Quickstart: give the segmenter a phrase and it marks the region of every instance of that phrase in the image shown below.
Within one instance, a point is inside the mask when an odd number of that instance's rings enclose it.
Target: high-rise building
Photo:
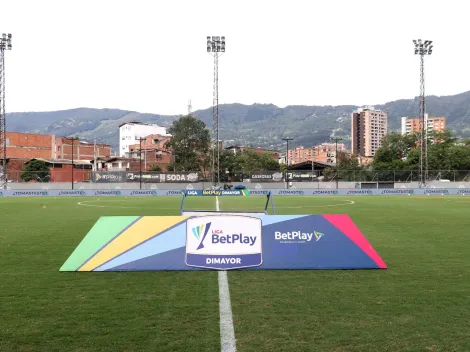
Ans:
[[[417,133],[421,132],[421,118],[415,118],[401,117],[401,134],[403,135],[413,133]],[[446,128],[446,117],[429,117],[428,114],[425,114],[424,118],[428,133],[435,132],[444,132]]]
[[[336,150],[343,152],[346,150],[345,144],[341,143],[337,145],[334,143],[323,143],[316,146],[309,148],[305,148],[302,146],[297,147],[289,150],[288,153],[289,164],[295,164],[308,161],[314,161],[328,163],[336,163]]]
[[[366,108],[361,108],[352,113],[351,124],[351,153],[363,157],[373,157],[378,149],[381,147],[383,138],[387,133],[388,129],[387,124],[388,117],[386,112],[374,109],[374,107],[364,107]]]
[[[168,135],[165,127],[162,127],[155,124],[148,124],[137,122],[130,122],[119,125],[119,154],[122,158],[130,151],[128,146],[138,143],[139,139],[151,135],[156,134],[164,136],[171,136]]]

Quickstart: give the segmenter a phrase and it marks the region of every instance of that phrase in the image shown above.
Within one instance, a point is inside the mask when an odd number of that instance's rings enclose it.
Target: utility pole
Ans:
[[[76,139],[78,142],[79,138],[77,137],[67,137],[68,140],[71,140],[71,147],[72,151],[71,162],[71,188],[73,191],[74,187],[74,143]]]
[[[139,181],[140,189],[142,189],[142,141],[145,141],[146,139],[147,138],[139,137],[139,167],[140,171],[139,174]]]
[[[342,141],[342,138],[333,137],[332,140],[333,141],[335,142],[335,160],[336,178],[335,176],[336,182],[336,189],[338,189],[338,148],[337,150],[338,141]]]
[[[6,121],[5,98],[5,50],[11,50],[12,48],[11,40],[12,36],[10,33],[3,33],[0,39],[0,157],[1,161],[0,170],[0,187],[7,188],[7,156],[6,152],[7,148],[6,129]]]
[[[292,138],[282,138],[282,140],[286,141],[286,154],[285,158],[286,162],[286,172],[285,176],[286,180],[286,187],[288,190],[289,186],[288,173],[289,161],[288,157],[289,145],[289,141],[291,141],[294,139]]]
[[[425,90],[424,67],[424,55],[431,55],[433,48],[432,41],[426,40],[424,42],[420,39],[417,40],[413,40],[414,46],[414,54],[420,56],[420,120],[421,124],[420,141],[420,187],[425,187],[428,179],[428,159],[427,155],[428,153],[427,146],[428,142],[427,129],[427,120],[425,117],[426,113],[425,100]]]

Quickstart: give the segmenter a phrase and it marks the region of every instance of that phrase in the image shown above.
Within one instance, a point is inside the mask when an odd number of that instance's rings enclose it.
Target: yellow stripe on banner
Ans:
[[[145,216],[138,221],[119,236],[112,241],[77,271],[91,271],[102,265],[106,262],[150,238],[187,219],[189,216]]]

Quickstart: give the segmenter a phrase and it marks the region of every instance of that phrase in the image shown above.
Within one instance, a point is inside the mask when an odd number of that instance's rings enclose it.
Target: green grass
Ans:
[[[276,197],[277,214],[348,213],[389,266],[388,270],[342,271],[233,271],[228,274],[238,351],[470,351],[470,235],[470,201],[466,197],[416,196],[360,197]],[[0,198],[0,351],[220,351],[217,272],[76,273],[59,272],[60,267],[100,216],[111,215],[178,215],[181,198],[177,197],[102,198]],[[220,198],[220,209],[259,209],[263,202],[261,197]],[[193,208],[215,209],[215,198],[207,197],[193,201]],[[93,206],[78,205],[79,200]]]

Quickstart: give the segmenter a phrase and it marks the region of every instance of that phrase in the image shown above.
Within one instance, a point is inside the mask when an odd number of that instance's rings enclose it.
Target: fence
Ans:
[[[325,170],[293,171],[288,171],[287,176],[290,182],[333,182],[337,181],[350,182],[418,182],[420,178],[419,170],[347,170],[323,169]],[[210,178],[199,172],[142,172],[142,181],[139,172],[123,171],[94,171],[79,169],[75,169],[73,175],[73,181],[83,183],[153,183],[187,183],[210,182]],[[279,183],[286,182],[286,175],[279,171],[255,171],[248,173],[220,173],[220,182],[270,182]],[[25,178],[25,174],[20,171],[13,170],[8,172],[9,182],[22,183],[26,181],[31,182],[72,182],[72,170],[53,170],[49,173],[34,173]],[[428,181],[447,180],[453,182],[470,182],[470,170],[428,170]]]

